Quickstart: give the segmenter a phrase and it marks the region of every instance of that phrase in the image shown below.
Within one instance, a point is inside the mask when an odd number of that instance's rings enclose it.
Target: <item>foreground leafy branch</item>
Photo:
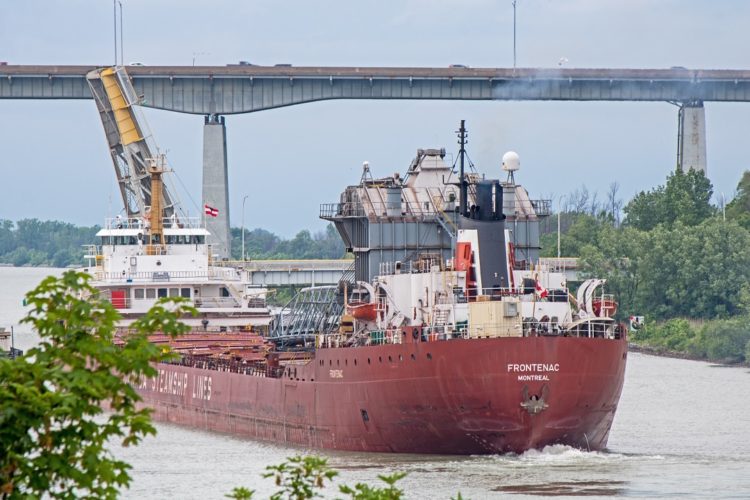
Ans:
[[[339,473],[329,467],[326,459],[313,456],[295,456],[280,464],[266,467],[267,473],[263,474],[263,478],[273,478],[277,487],[282,488],[270,496],[270,500],[302,500],[322,497],[321,493],[332,479]],[[403,498],[404,491],[396,487],[396,482],[405,477],[407,473],[397,472],[389,475],[379,475],[378,478],[385,483],[386,487],[373,486],[363,483],[358,483],[353,487],[345,485],[339,486],[339,491],[347,495],[353,500],[399,500]],[[237,487],[226,497],[238,500],[250,500],[253,496],[255,491],[242,487]]]
[[[130,384],[157,374],[151,363],[169,359],[170,352],[148,342],[148,336],[156,331],[176,336],[188,330],[178,319],[185,314],[194,314],[195,310],[180,299],[160,302],[134,325],[123,346],[114,346],[114,333],[119,314],[110,303],[97,297],[87,274],[68,270],[61,278],[49,277],[25,296],[31,310],[23,322],[32,326],[41,338],[40,344],[15,360],[0,360],[0,498],[50,497],[55,498],[116,498],[119,489],[130,484],[129,465],[113,456],[107,447],[111,440],[118,439],[125,446],[137,444],[144,437],[155,432],[148,409],[139,409],[136,405],[141,399]],[[109,413],[103,413],[102,405],[108,406]]]

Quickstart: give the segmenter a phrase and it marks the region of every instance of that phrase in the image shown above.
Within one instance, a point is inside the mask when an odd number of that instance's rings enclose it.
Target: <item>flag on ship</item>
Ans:
[[[541,284],[537,279],[535,282],[535,290],[537,294],[540,298],[546,298],[548,295],[548,290],[544,287]]]
[[[205,214],[213,217],[217,217],[219,213],[219,210],[206,204],[204,207]]]

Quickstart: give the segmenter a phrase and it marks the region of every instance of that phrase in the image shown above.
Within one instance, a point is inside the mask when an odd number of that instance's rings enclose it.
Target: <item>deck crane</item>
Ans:
[[[137,112],[135,106],[141,103],[123,66],[116,66],[96,69],[87,74],[87,80],[98,109],[108,143],[125,209],[128,217],[141,217],[145,216],[152,202],[151,181],[148,164],[159,156],[157,148],[148,130],[146,122]],[[169,192],[166,184],[162,184],[162,200],[163,216],[168,217],[175,213],[182,214],[178,203]]]

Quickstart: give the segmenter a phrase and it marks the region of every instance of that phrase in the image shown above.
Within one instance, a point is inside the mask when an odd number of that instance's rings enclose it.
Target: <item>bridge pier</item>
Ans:
[[[678,114],[678,137],[677,168],[685,172],[692,168],[707,175],[706,148],[706,134],[705,111],[702,100],[681,102]]]
[[[213,217],[204,213],[206,224],[206,229],[211,233],[207,242],[212,245],[213,253],[221,259],[228,259],[231,255],[231,244],[229,219],[227,154],[225,121],[223,117],[216,114],[205,115],[204,123],[203,146],[203,174],[202,185],[203,203],[212,207],[218,209],[218,217]]]

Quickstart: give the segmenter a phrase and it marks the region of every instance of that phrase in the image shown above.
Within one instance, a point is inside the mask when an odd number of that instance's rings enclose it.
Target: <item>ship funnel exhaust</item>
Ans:
[[[474,284],[475,290],[469,295],[491,295],[498,294],[510,287],[510,281],[505,234],[505,216],[503,212],[503,188],[498,180],[483,180],[475,182],[470,187],[461,160],[460,177],[462,204],[460,211],[456,261],[461,259],[458,253],[470,251],[473,265],[469,271],[473,275],[466,281]],[[463,161],[466,131],[462,120],[458,141],[461,145],[461,159]],[[472,190],[474,194],[473,204],[469,199],[469,194]],[[464,200],[469,207],[468,211],[463,209]]]

